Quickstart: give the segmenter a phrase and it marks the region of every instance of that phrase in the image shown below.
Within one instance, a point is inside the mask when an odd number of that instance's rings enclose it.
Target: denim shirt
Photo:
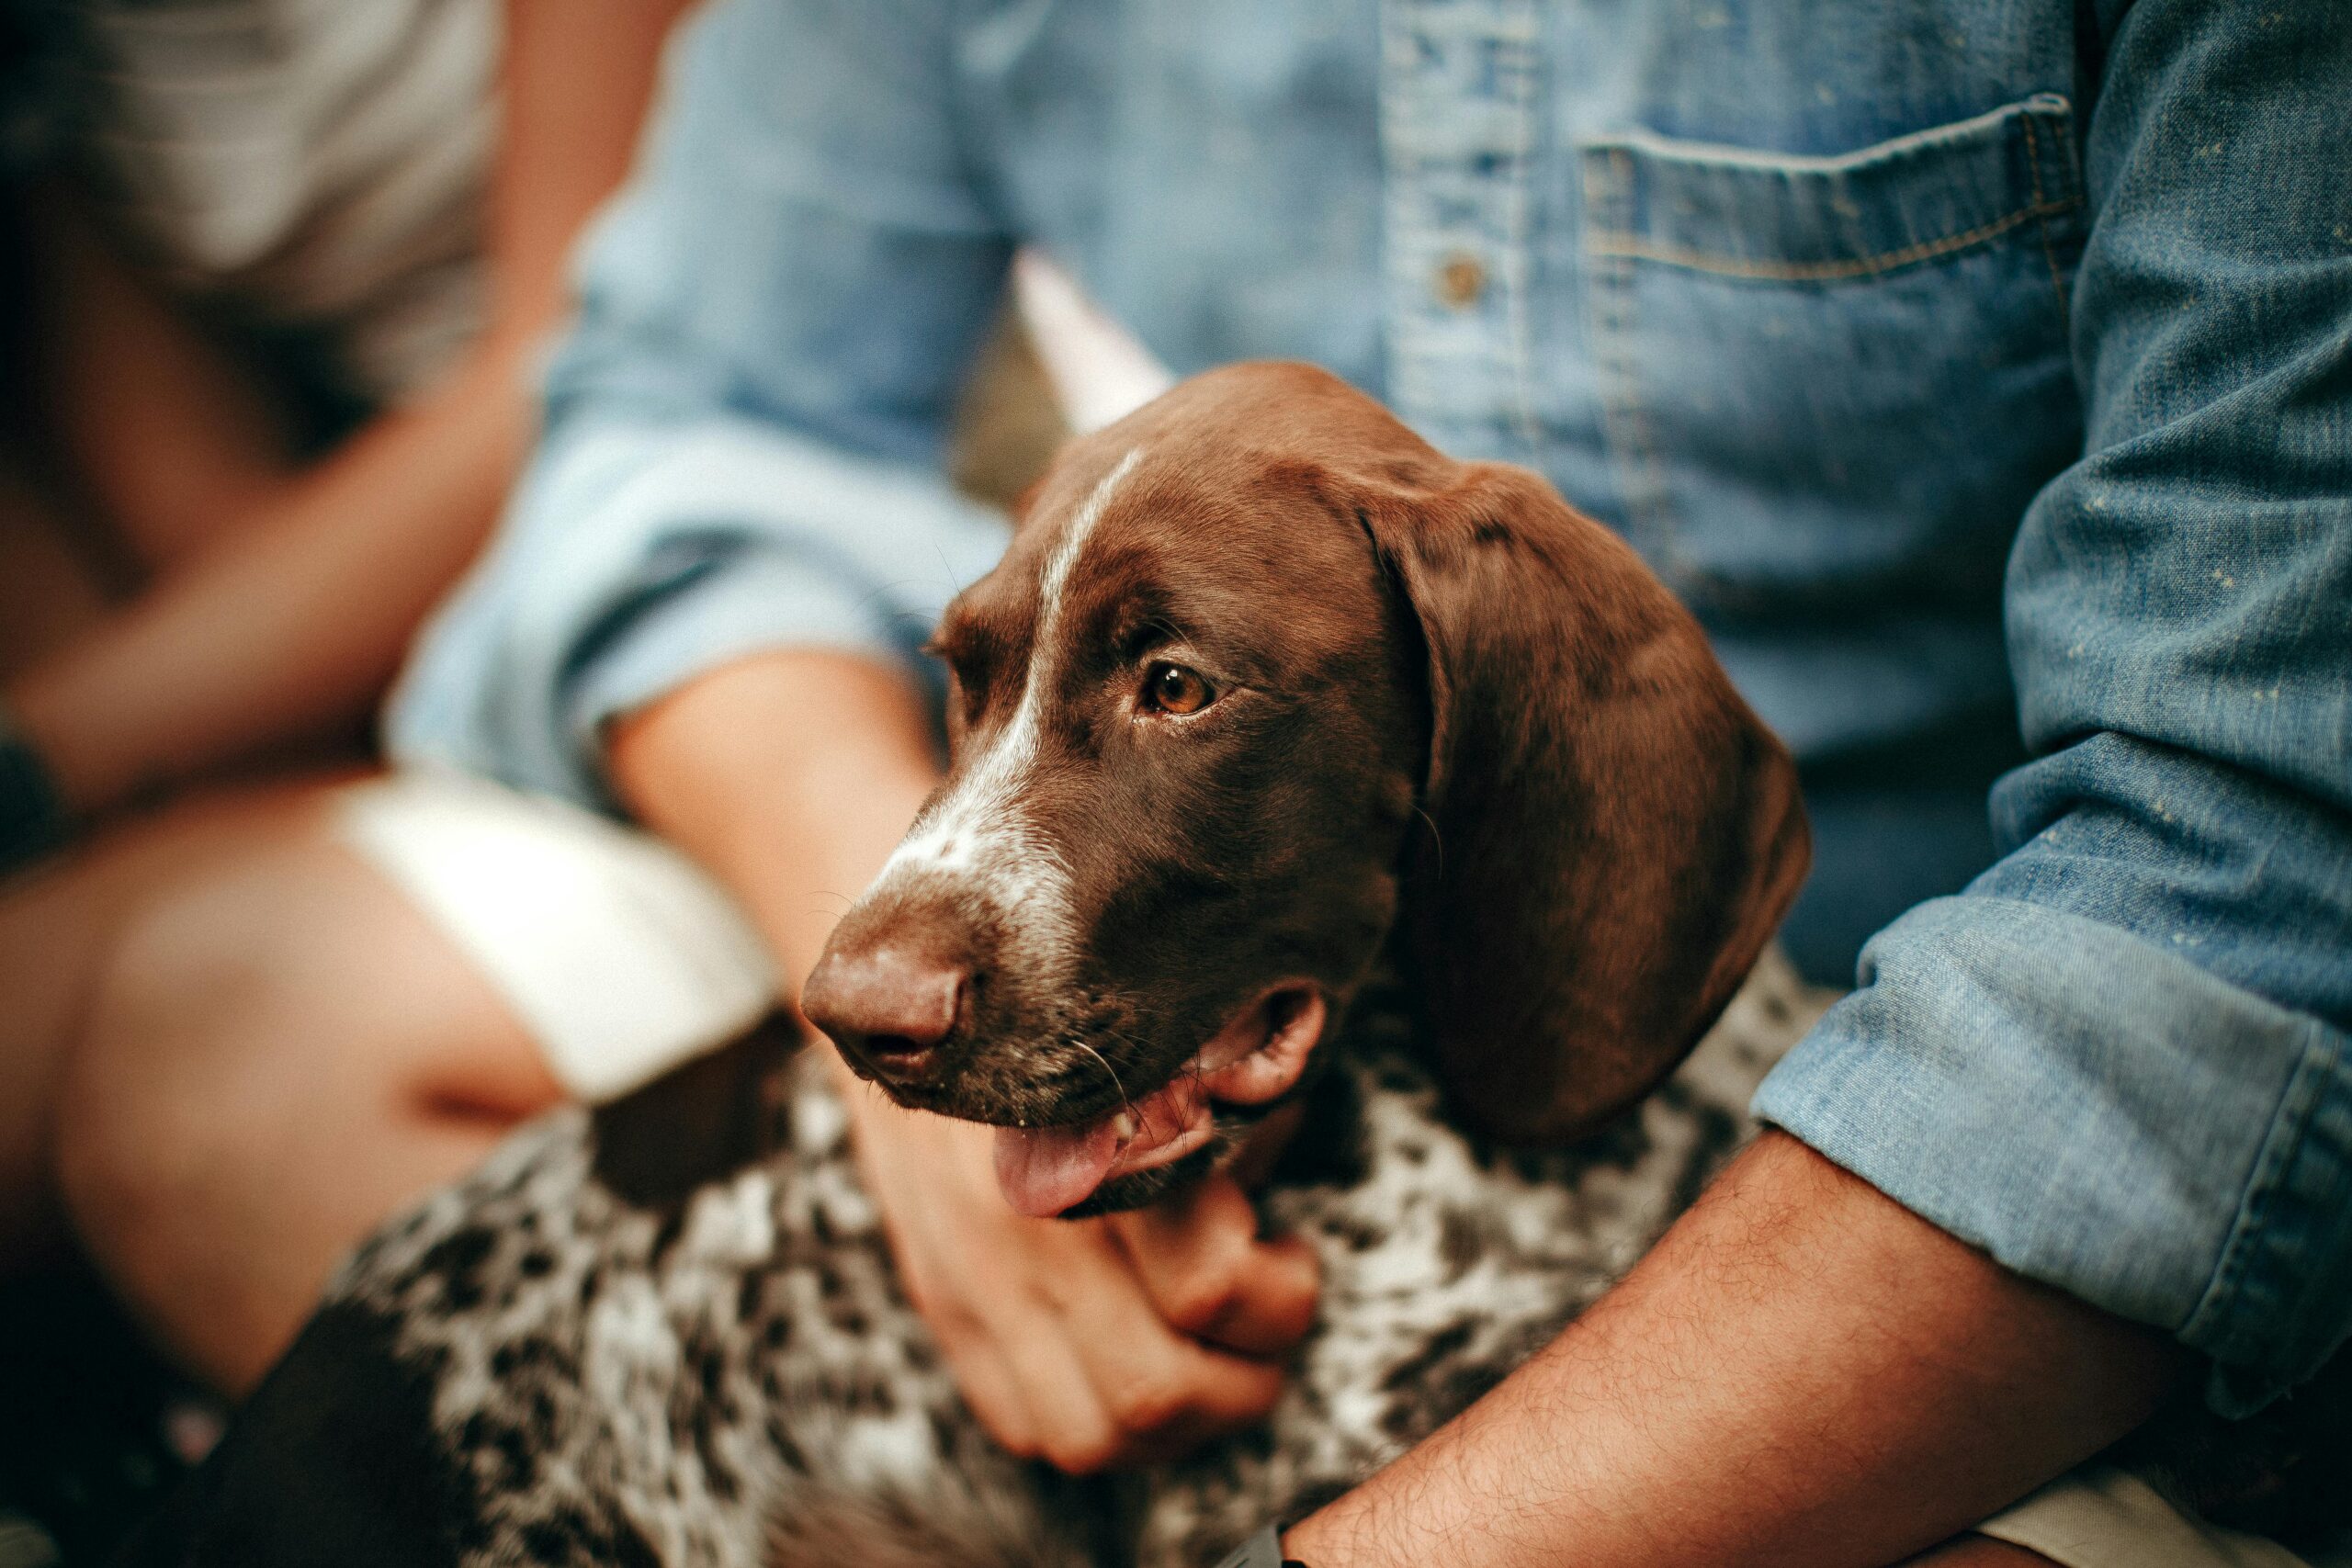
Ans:
[[[643,167],[583,249],[581,315],[549,370],[545,443],[492,551],[425,640],[394,711],[395,749],[603,805],[599,726],[719,662],[778,644],[853,648],[907,660],[944,600],[1001,549],[1001,522],[955,497],[939,472],[950,408],[1021,243],[1044,247],[1178,373],[1243,356],[1310,359],[1374,393],[1448,452],[1529,463],[1631,541],[1702,617],[1736,682],[1802,761],[1818,864],[1786,936],[1815,972],[1859,962],[1859,984],[1764,1085],[1758,1112],[2006,1265],[2177,1336],[2211,1358],[2215,1407],[2240,1414],[2311,1372],[2352,1327],[2352,33],[2337,0],[729,0],[684,33]]]

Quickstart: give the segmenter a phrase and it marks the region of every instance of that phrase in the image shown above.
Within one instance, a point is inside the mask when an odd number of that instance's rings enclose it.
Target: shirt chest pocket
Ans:
[[[1768,616],[1795,597],[1852,604],[1980,607],[1996,600],[2007,545],[2030,495],[2079,449],[2079,417],[2065,341],[2065,287],[2081,245],[2082,208],[2068,101],[2049,94],[1838,156],[1792,156],[1630,133],[1581,143],[1589,324],[1601,381],[1606,429],[1628,535],[1699,608]]]

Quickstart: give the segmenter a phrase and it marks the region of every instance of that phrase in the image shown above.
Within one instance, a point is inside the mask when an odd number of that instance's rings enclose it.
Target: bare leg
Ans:
[[[35,874],[0,884],[0,1272],[40,1259],[60,1239],[53,1190],[53,1112],[63,1057],[80,1031],[118,934],[146,899],[225,866],[272,837],[307,827],[321,784],[312,781],[214,795],[125,826]]]
[[[33,1148],[54,1151],[55,1190],[84,1247],[167,1349],[224,1390],[243,1392],[285,1345],[339,1256],[395,1206],[470,1166],[513,1122],[556,1100],[560,1092],[523,1030],[458,954],[389,885],[325,832],[319,791],[286,789],[220,807],[175,812],[136,844],[30,886],[11,901],[0,934],[0,962],[40,982],[28,996],[0,986],[1,1026],[33,1048],[0,1052],[14,1080],[5,1100],[55,1106],[53,1122],[30,1129]],[[34,1118],[16,1114],[8,1135],[21,1144]],[[12,1148],[11,1184],[22,1175],[23,1153]]]

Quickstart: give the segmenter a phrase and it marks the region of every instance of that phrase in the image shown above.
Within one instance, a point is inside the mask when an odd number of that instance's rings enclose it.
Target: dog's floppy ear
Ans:
[[[1685,1055],[1736,991],[1793,897],[1809,861],[1809,840],[1790,756],[1735,692],[1694,620],[1620,539],[1568,507],[1536,474],[1505,465],[1437,463],[1399,467],[1367,485],[1358,515],[1425,642],[1430,733],[1423,830],[1407,865],[1406,930],[1447,1085],[1474,1122],[1511,1141],[1556,1141],[1590,1127],[1642,1095]]]

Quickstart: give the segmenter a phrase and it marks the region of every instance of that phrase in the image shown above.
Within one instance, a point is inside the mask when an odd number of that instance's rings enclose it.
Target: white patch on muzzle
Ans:
[[[1082,552],[1112,494],[1140,459],[1138,448],[1131,450],[1093,487],[1046,562],[1040,584],[1037,626],[1016,711],[911,834],[895,851],[873,886],[875,892],[945,881],[957,892],[977,896],[993,908],[1028,963],[1056,968],[1067,965],[1075,927],[1069,872],[1054,847],[1025,817],[1023,807],[1039,760],[1045,707],[1061,675],[1059,630],[1067,588]]]

